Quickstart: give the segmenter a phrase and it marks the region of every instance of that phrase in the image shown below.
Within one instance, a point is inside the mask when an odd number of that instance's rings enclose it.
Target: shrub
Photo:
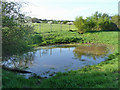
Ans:
[[[85,33],[86,31],[97,30],[118,30],[119,29],[116,24],[111,22],[109,15],[105,13],[101,14],[103,13],[94,12],[96,13],[91,16],[86,18],[88,19],[84,19],[80,16],[81,17],[76,17],[76,20],[74,22],[75,26],[78,28],[78,32],[81,33]]]
[[[78,32],[83,33],[87,31],[86,26],[86,19],[85,21],[81,15],[80,17],[76,17],[75,22],[74,20],[74,25],[78,28]]]
[[[43,40],[42,41],[42,36],[38,34],[35,34],[32,38],[33,45],[34,44],[38,44],[42,42]]]

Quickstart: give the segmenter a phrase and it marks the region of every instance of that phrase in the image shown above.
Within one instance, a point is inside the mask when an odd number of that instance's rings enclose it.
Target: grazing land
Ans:
[[[61,24],[55,24],[41,23],[33,23],[32,25],[34,26],[35,30],[35,32],[42,33],[51,32],[51,31],[55,32],[56,30],[56,32],[63,31],[69,31],[69,29],[72,30],[76,30],[77,28],[76,29],[75,25]],[[51,27],[52,27],[52,28],[51,29]]]
[[[74,71],[70,71],[66,73],[59,73],[51,78],[47,79],[41,78],[37,76],[31,77],[33,78],[25,79],[24,77],[17,75],[16,74],[16,73],[5,71],[3,69],[3,87],[6,88],[12,87],[13,88],[27,88],[25,87],[32,88],[92,88],[117,88],[118,86],[118,80],[119,82],[118,76],[120,71],[118,71],[118,60],[119,62],[118,56],[120,55],[118,52],[118,31],[109,31],[91,32],[85,33],[84,35],[80,35],[76,32],[62,31],[64,32],[60,32],[54,33],[56,32],[47,33],[43,34],[43,40],[42,44],[44,45],[53,44],[61,44],[58,42],[63,40],[63,43],[71,43],[68,45],[73,45],[77,42],[78,43],[82,43],[86,44],[91,43],[104,44],[108,46],[109,48],[113,49],[113,54],[109,55],[109,57],[106,61],[99,63],[101,64],[91,66],[87,66],[81,69]],[[71,41],[72,39],[73,41],[73,42]],[[52,42],[52,43],[49,42],[53,41]],[[39,35],[41,35],[40,33]],[[57,38],[54,38],[55,37]]]

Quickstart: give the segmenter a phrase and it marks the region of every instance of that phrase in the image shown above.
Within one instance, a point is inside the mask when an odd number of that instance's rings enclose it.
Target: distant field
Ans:
[[[70,25],[70,28],[69,25],[65,24],[64,25],[63,23],[61,28],[61,24],[52,24],[52,29],[50,24],[43,23],[39,24],[41,23],[33,23],[32,25],[34,26],[35,30],[35,32],[45,32],[58,31],[68,31],[69,29],[72,30],[77,30],[77,29],[74,25]]]

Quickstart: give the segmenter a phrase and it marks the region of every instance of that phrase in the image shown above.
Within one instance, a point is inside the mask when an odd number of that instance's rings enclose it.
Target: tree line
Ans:
[[[72,22],[74,21],[66,20],[51,20],[43,19],[39,19],[35,17],[33,18],[31,18],[33,24],[34,23],[38,23],[42,22],[43,23],[47,23],[51,21],[52,24],[60,24],[62,21],[62,24],[67,24],[68,22]]]
[[[118,23],[119,19],[120,16],[116,15],[112,16],[107,15],[109,14],[103,13],[104,14],[97,12],[99,11],[95,12],[92,16],[85,18],[87,19],[83,19],[83,17],[82,16],[76,17],[75,22],[74,20],[74,25],[78,28],[78,32],[80,33],[84,33],[88,31],[93,31],[108,30],[119,30],[120,28]]]

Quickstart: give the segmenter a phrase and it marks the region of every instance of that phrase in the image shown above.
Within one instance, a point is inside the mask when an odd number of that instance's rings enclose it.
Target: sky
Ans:
[[[92,15],[97,11],[102,13],[106,13],[110,15],[113,15],[118,14],[118,3],[120,0],[8,0],[10,1],[14,1],[25,2],[28,4],[23,6],[25,7],[22,7],[22,12],[25,12],[28,16],[35,17],[41,19],[45,19],[62,20],[76,20],[74,19],[78,16],[83,16],[83,18],[84,18],[88,17]]]

